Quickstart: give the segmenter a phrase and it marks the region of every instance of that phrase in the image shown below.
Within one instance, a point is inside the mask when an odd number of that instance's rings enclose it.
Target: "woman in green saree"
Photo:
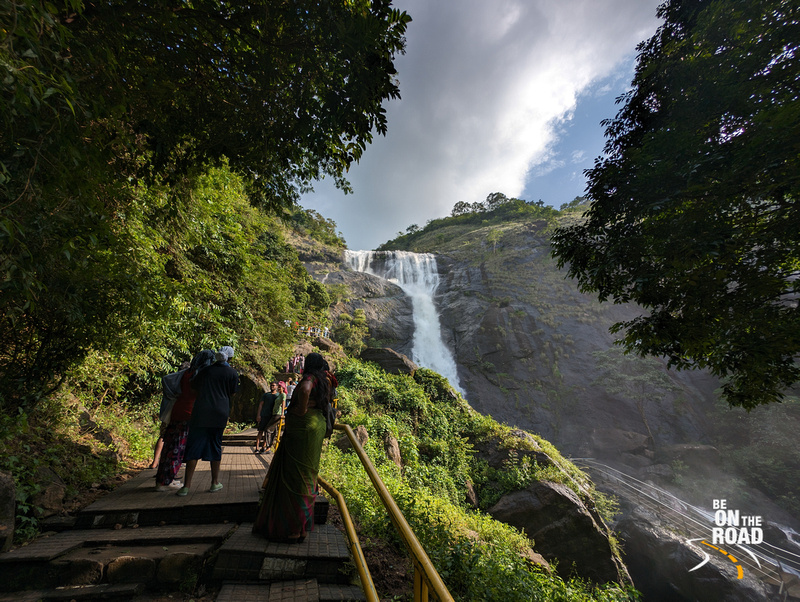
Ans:
[[[252,531],[262,535],[270,540],[297,543],[303,541],[307,533],[313,530],[317,478],[323,441],[326,430],[326,420],[323,412],[331,402],[335,379],[326,369],[327,364],[320,354],[312,353],[306,357],[303,379],[296,388],[287,412],[285,429],[281,441],[269,467],[264,494]]]

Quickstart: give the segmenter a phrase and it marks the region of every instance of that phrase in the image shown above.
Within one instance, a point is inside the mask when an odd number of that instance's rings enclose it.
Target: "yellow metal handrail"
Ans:
[[[368,602],[379,602],[379,597],[370,573],[361,547],[359,542],[357,533],[345,501],[341,493],[319,475],[317,479],[319,485],[330,495],[335,498],[339,511],[341,515],[350,544],[350,549],[354,559],[355,564],[366,598]]]
[[[389,514],[391,520],[410,552],[414,566],[414,602],[427,602],[431,589],[436,598],[442,602],[452,602],[453,598],[397,505],[356,437],[351,427],[345,424],[336,424],[334,428],[345,432]]]

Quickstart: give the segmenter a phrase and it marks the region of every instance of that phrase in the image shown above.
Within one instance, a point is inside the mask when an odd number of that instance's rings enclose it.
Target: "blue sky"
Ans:
[[[355,193],[346,196],[325,179],[300,201],[335,221],[352,249],[372,249],[414,224],[424,225],[428,220],[448,215],[456,201],[478,202],[494,191],[559,207],[584,191],[583,170],[590,167],[605,144],[600,120],[616,115],[615,98],[626,89],[632,79],[636,45],[655,33],[657,0],[463,0],[395,0],[394,5],[412,15],[407,36],[407,53],[396,60],[402,99],[387,103],[388,136],[377,136],[360,161],[347,174]]]
[[[526,178],[524,190],[519,198],[527,200],[542,200],[548,205],[558,207],[584,193],[586,180],[583,171],[593,166],[595,158],[602,153],[605,141],[603,128],[600,124],[604,119],[614,117],[621,106],[614,102],[628,87],[633,75],[635,63],[633,53],[629,59],[622,61],[613,74],[590,86],[578,96],[574,110],[568,112],[564,119],[557,122],[555,129],[556,135],[550,159],[533,167]]]

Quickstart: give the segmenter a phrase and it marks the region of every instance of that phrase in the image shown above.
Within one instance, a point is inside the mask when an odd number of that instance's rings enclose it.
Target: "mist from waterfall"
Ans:
[[[452,386],[463,395],[458,378],[456,365],[452,352],[445,344],[442,338],[439,315],[434,302],[434,295],[439,283],[439,276],[435,256],[431,254],[423,254],[404,251],[357,251],[345,250],[345,260],[353,270],[370,274],[392,282],[401,288],[411,298],[414,324],[411,358],[416,364],[430,369],[446,377]]]

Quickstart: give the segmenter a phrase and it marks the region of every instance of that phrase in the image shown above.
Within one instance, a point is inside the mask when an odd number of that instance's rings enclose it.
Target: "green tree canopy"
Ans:
[[[209,0],[186,2],[175,0],[81,2],[74,0],[57,5],[34,0],[14,0],[4,15],[3,80],[5,127],[1,160],[13,176],[42,149],[43,140],[54,142],[52,153],[68,141],[52,135],[54,127],[76,120],[93,146],[105,144],[109,154],[128,154],[126,165],[140,177],[168,168],[170,175],[183,173],[193,165],[228,157],[231,167],[254,180],[252,194],[283,206],[320,176],[329,175],[346,187],[343,175],[354,160],[358,160],[375,132],[385,134],[387,125],[383,100],[400,97],[392,58],[404,49],[404,35],[409,16],[391,8],[390,0],[356,0],[226,3]]]
[[[584,290],[597,292],[601,300],[636,302],[650,311],[645,316],[614,326],[625,332],[624,345],[630,351],[664,357],[676,368],[707,368],[723,379],[723,393],[729,403],[747,408],[782,399],[785,390],[800,379],[797,358],[800,348],[800,315],[796,298],[800,289],[800,137],[800,6],[788,0],[668,0],[658,10],[664,23],[651,39],[640,46],[633,88],[620,99],[624,103],[616,118],[607,122],[605,154],[588,173],[588,195],[592,203],[584,223],[557,230],[553,238],[554,253]]]
[[[344,189],[347,167],[359,158],[375,132],[385,133],[387,125],[383,101],[399,96],[393,58],[404,50],[407,15],[392,8],[390,0],[305,0],[220,3],[214,0],[123,0],[83,1],[9,0],[0,13],[0,264],[4,279],[0,283],[0,398],[31,397],[52,386],[88,351],[119,347],[121,337],[139,336],[143,324],[167,319],[182,274],[175,272],[176,259],[191,246],[191,261],[232,279],[262,267],[242,264],[244,254],[229,252],[232,244],[264,246],[263,259],[281,246],[263,237],[258,243],[241,241],[233,234],[248,224],[229,224],[215,204],[233,190],[216,190],[214,199],[202,200],[205,175],[218,168],[233,171],[238,196],[240,182],[249,199],[270,208],[289,207],[316,178],[330,176]],[[276,296],[258,309],[271,320],[283,320],[284,299]],[[186,238],[197,223],[209,228],[208,241],[190,241]],[[320,291],[302,286],[304,298],[323,301]],[[232,299],[241,324],[251,319]],[[217,265],[222,256],[230,256],[232,264]]]

